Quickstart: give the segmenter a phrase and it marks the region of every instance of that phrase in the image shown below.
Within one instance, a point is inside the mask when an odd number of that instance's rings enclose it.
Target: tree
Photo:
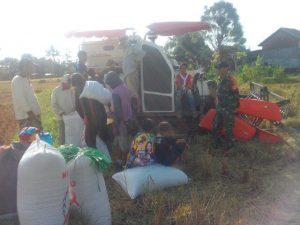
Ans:
[[[50,47],[46,52],[46,56],[51,58],[54,62],[56,61],[56,57],[60,56],[60,54],[58,50],[53,47],[55,46],[51,45]]]
[[[59,51],[57,49],[56,50],[52,44],[49,49],[46,52],[46,56],[50,58],[51,58],[52,62],[52,67],[51,72],[52,74],[56,72],[57,68],[56,70],[56,57],[60,55]]]
[[[7,57],[0,61],[1,75],[0,81],[1,80],[9,80],[13,78],[13,76],[17,74],[18,70],[18,68],[19,60],[15,58],[11,58]]]
[[[178,62],[187,62],[192,61],[194,65],[199,65],[206,66],[209,64],[212,53],[210,49],[206,44],[200,32],[196,32],[194,33],[189,33],[184,35],[171,38],[169,40],[166,44],[164,48],[166,52],[171,58],[175,58]]]
[[[221,1],[216,3],[210,7],[205,7],[204,15],[202,17],[202,21],[205,21],[211,24],[211,31],[206,31],[206,37],[209,42],[211,47],[217,52],[218,52],[221,58],[225,52],[233,48],[236,49],[240,49],[240,50],[244,48],[244,44],[246,40],[243,36],[243,32],[242,27],[239,21],[239,16],[236,10],[230,2]]]

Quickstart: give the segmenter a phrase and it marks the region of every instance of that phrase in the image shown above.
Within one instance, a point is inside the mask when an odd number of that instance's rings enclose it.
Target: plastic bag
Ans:
[[[80,150],[81,149],[74,145],[61,145],[58,149],[58,150],[62,155],[67,163],[73,159],[75,159],[77,155]]]
[[[39,138],[43,141],[51,145],[53,144],[53,140],[52,135],[48,132],[43,132],[45,131],[39,133]]]

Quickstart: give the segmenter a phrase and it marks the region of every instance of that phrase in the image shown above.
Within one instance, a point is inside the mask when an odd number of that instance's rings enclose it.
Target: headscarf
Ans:
[[[19,133],[18,135],[21,142],[29,144],[28,143],[34,142],[32,141],[36,140],[36,134],[40,133],[39,132],[39,130],[35,127],[24,127]]]
[[[50,133],[41,131],[38,128],[34,127],[24,127],[19,133],[19,139],[21,143],[26,144],[30,144],[34,141],[35,141],[38,134],[39,139],[43,141],[48,143],[48,144],[52,145],[53,143],[52,135]]]

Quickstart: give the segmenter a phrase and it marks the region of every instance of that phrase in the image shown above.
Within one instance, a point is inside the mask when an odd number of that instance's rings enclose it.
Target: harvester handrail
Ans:
[[[290,101],[284,97],[279,95],[268,89],[268,87],[264,85],[258,83],[252,82],[250,82],[250,89],[251,95],[262,98],[266,98],[262,100],[266,100],[269,101],[269,98],[270,96],[278,100],[280,101],[278,102],[286,101]],[[255,92],[255,86],[259,88],[259,93]]]
[[[269,90],[267,86],[257,83],[254,82],[250,82],[250,94],[249,96],[259,99],[267,101],[270,101],[270,97],[277,102],[274,102],[280,107],[281,115],[282,113],[283,118],[287,118],[288,114],[288,105],[290,102],[290,100],[273,92]]]

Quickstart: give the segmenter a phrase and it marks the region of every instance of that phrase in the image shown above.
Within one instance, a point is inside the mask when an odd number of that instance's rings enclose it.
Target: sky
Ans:
[[[1,0],[1,8],[0,19],[1,23],[0,44],[0,58],[9,57],[15,57],[19,58],[23,53],[29,53],[41,58],[46,55],[46,51],[52,45],[61,52],[62,56],[67,52],[72,54],[79,49],[80,39],[66,39],[65,34],[70,31],[82,30],[113,29],[131,27],[135,28],[138,33],[143,36],[146,30],[145,27],[153,22],[172,21],[199,21],[204,10],[204,6],[211,6],[216,0],[150,0],[148,1],[140,0],[30,0]],[[253,50],[258,49],[258,44],[279,28],[284,27],[300,29],[300,15],[299,11],[300,1],[296,0],[227,0],[234,5],[240,17],[240,21],[243,27],[244,35],[247,41],[245,46]],[[165,39],[160,38],[159,43],[164,43]]]

